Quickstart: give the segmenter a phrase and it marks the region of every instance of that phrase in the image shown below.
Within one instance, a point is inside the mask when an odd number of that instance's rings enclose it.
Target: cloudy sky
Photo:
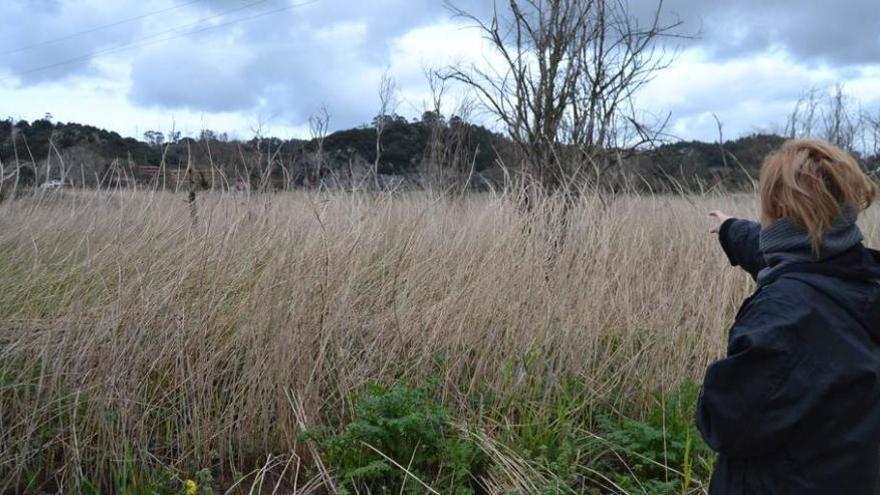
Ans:
[[[197,134],[203,127],[227,132],[236,137],[251,137],[254,129],[283,138],[308,136],[308,118],[324,104],[329,111],[333,130],[368,123],[378,108],[377,86],[386,69],[399,88],[399,114],[415,118],[430,104],[423,68],[491,60],[493,55],[466,21],[453,17],[439,0],[1,0],[0,9],[0,116],[32,120],[50,112],[56,120],[84,122],[136,137],[151,129]],[[795,101],[809,88],[828,90],[836,83],[843,83],[849,96],[864,107],[880,109],[880,0],[727,0],[666,0],[664,12],[683,21],[681,32],[699,35],[694,40],[678,41],[678,54],[672,66],[658,75],[638,96],[638,107],[659,116],[671,112],[670,132],[681,139],[715,139],[714,112],[724,122],[726,137],[779,129]],[[489,11],[491,0],[464,0],[455,3],[478,13]],[[634,12],[647,11],[653,0],[631,0]]]

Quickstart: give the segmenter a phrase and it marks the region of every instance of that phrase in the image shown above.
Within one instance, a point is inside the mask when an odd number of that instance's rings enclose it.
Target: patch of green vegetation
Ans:
[[[568,381],[559,385],[554,399],[548,402],[540,395],[545,390],[542,381],[540,387],[528,387],[536,395],[530,398],[522,397],[519,401],[511,397],[506,398],[503,410],[495,413],[496,417],[492,420],[496,438],[515,452],[548,478],[542,489],[547,493],[567,493],[579,484],[583,464],[587,462],[589,438],[584,428],[589,423],[589,410],[586,406],[586,395],[582,385],[574,381]]]
[[[561,382],[550,401],[536,389],[533,397],[524,394],[519,401],[508,401],[488,392],[474,417],[456,420],[484,430],[493,441],[519,459],[523,472],[510,474],[530,476],[529,483],[543,493],[610,493],[666,495],[690,493],[709,477],[714,456],[693,425],[693,413],[699,388],[695,383],[685,383],[669,394],[654,393],[652,406],[641,416],[624,416],[612,408],[592,402],[583,385],[574,380]],[[324,461],[333,471],[344,493],[400,493],[426,493],[419,479],[442,493],[481,493],[480,476],[504,479],[508,466],[492,462],[479,446],[456,433],[449,411],[437,401],[433,385],[417,388],[401,384],[388,389],[374,384],[356,398],[353,415],[338,428],[319,428],[306,432],[303,439],[316,441]],[[496,409],[488,411],[490,402]]]
[[[424,482],[442,493],[465,495],[476,492],[475,477],[485,471],[487,460],[480,448],[457,432],[451,424],[449,411],[432,398],[431,387],[414,388],[399,383],[390,389],[379,385],[372,385],[356,400],[353,416],[341,431],[333,433],[325,429],[310,430],[303,435],[305,439],[317,441],[326,462],[337,470],[340,481],[340,493],[425,493]]]
[[[598,433],[594,441],[607,449],[607,453],[599,458],[591,468],[603,474],[628,493],[670,494],[689,493],[694,487],[696,480],[707,479],[711,471],[714,454],[703,441],[693,422],[693,414],[700,386],[693,383],[684,383],[669,395],[653,394],[654,402],[644,420],[637,420],[602,412],[597,415]]]
[[[520,401],[505,403],[502,410],[495,411],[490,418],[496,439],[507,446],[544,478],[539,486],[545,493],[581,493],[670,494],[689,493],[709,477],[714,456],[693,425],[693,414],[699,389],[695,383],[684,383],[669,394],[653,393],[651,407],[642,415],[624,415],[612,406],[594,402],[582,383],[571,380],[560,382],[550,401],[538,394],[533,397],[523,396]]]

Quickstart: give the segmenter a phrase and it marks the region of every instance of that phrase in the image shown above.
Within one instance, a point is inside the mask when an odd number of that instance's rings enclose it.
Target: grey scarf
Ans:
[[[781,268],[794,263],[809,262],[820,262],[840,254],[860,243],[863,239],[862,233],[856,223],[857,212],[852,208],[845,208],[842,213],[832,224],[828,232],[824,235],[820,244],[818,256],[813,254],[811,241],[807,231],[788,218],[784,218],[776,221],[761,230],[760,235],[760,249],[767,264],[758,274],[758,283],[761,283]]]

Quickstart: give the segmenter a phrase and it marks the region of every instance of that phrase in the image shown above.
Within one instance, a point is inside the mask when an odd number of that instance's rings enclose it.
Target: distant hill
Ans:
[[[14,122],[0,120],[0,159],[9,171],[16,163],[20,167],[19,181],[27,185],[53,179],[84,186],[132,184],[178,187],[182,181],[192,180],[199,187],[271,187],[282,188],[313,187],[319,183],[329,187],[353,187],[357,181],[371,181],[376,160],[376,127],[368,126],[334,132],[321,139],[301,139],[256,138],[245,141],[229,140],[225,135],[205,130],[199,139],[166,136],[148,130],[144,140],[123,137],[117,133],[82,124],[54,122],[43,120]],[[504,176],[499,161],[514,169],[516,151],[508,139],[481,126],[470,124],[454,117],[448,120],[427,111],[418,121],[410,121],[398,116],[385,117],[378,171],[383,183],[426,182],[429,176],[476,176],[476,183],[499,183]],[[719,144],[694,141],[669,143],[625,158],[626,175],[652,187],[706,188],[722,184],[730,188],[747,184],[750,176],[756,178],[762,158],[784,141],[781,136],[756,134]],[[192,165],[192,178],[184,177],[188,164]]]
[[[286,140],[270,137],[242,141],[230,140],[223,134],[205,130],[199,139],[175,136],[167,143],[161,134],[148,130],[143,141],[87,125],[39,120],[31,122],[0,121],[0,160],[8,166],[19,164],[23,181],[63,180],[76,185],[94,186],[122,181],[146,184],[175,182],[191,162],[200,182],[231,183],[242,180],[250,185],[267,181],[277,187],[313,184],[344,171],[372,169],[376,161],[376,129],[368,126],[331,133],[322,139]],[[381,175],[415,177],[430,156],[432,138],[446,141],[468,159],[468,166],[478,173],[492,167],[499,150],[508,147],[503,137],[484,128],[454,118],[440,125],[426,117],[419,121],[411,122],[393,115],[385,124],[377,170]]]

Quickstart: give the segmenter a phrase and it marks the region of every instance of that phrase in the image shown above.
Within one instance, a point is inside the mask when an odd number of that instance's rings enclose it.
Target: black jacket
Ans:
[[[753,294],[743,302],[729,334],[727,357],[712,364],[706,372],[696,411],[696,424],[708,444],[719,453],[711,481],[710,494],[843,494],[847,495],[880,494],[880,283],[880,254],[859,244],[841,255],[819,263],[804,263],[785,267],[759,285]],[[742,267],[754,277],[765,264],[758,245],[760,226],[754,222],[732,219],[721,225],[719,240],[732,265]]]

